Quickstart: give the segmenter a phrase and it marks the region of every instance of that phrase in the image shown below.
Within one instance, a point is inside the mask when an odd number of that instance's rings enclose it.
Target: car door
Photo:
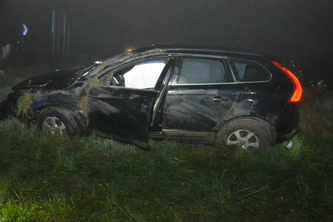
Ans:
[[[165,137],[195,139],[202,139],[208,143],[212,143],[219,123],[226,117],[238,98],[239,93],[233,89],[233,79],[226,58],[212,58],[194,57],[186,56],[179,59],[172,75],[167,94],[164,109],[164,114],[163,118],[162,131]]]
[[[152,110],[156,99],[160,92],[159,84],[160,80],[169,71],[171,59],[167,58],[151,58],[149,59],[136,61],[118,68],[110,73],[111,82],[107,81],[106,85],[92,87],[88,95],[88,104],[89,110],[88,117],[90,126],[94,128],[97,134],[108,137],[126,143],[132,144],[145,149],[149,149],[148,140],[149,129],[151,118],[153,114]]]

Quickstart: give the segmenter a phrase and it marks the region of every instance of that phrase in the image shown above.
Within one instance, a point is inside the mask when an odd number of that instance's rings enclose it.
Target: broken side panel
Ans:
[[[88,95],[88,112],[89,125],[95,129],[97,133],[103,136],[110,137],[121,142],[132,144],[145,149],[149,149],[148,143],[149,127],[150,117],[153,104],[158,92],[153,90],[134,89],[130,88],[109,86],[95,86],[90,91]]]

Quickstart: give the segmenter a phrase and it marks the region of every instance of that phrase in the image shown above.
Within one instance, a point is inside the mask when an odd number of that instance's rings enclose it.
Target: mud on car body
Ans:
[[[57,70],[48,74],[29,79],[13,87],[13,91],[1,105],[0,114],[2,119],[11,115],[23,117],[36,122],[42,131],[54,134],[68,134],[72,136],[82,136],[92,131],[99,135],[111,138],[126,143],[132,144],[149,150],[148,139],[161,139],[168,138],[197,141],[209,144],[224,145],[239,145],[243,148],[265,148],[278,142],[291,138],[296,132],[299,116],[298,111],[303,89],[296,77],[288,70],[278,63],[260,54],[227,47],[217,48],[168,44],[170,45],[155,45],[125,53],[111,58],[100,64],[64,70]]]

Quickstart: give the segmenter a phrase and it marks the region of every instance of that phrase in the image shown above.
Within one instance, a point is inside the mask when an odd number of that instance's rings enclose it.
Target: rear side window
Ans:
[[[215,83],[221,83],[226,82],[226,78],[227,78],[225,66],[223,62],[219,60],[215,59],[190,58],[184,58],[177,82],[177,84],[192,84]]]
[[[252,82],[269,81],[271,78],[271,74],[261,65],[255,62],[244,60],[240,60],[230,59],[230,62],[237,81],[242,82]]]

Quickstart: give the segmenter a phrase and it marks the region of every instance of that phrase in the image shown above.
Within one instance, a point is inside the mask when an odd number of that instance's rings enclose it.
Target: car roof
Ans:
[[[209,45],[203,46],[205,45],[187,44],[178,44],[171,43],[167,44],[156,44],[146,47],[140,48],[132,51],[141,55],[150,54],[174,53],[181,54],[185,53],[185,54],[218,55],[235,55],[257,57],[263,58],[266,57],[261,54],[240,48],[241,47],[229,46],[217,46]]]

